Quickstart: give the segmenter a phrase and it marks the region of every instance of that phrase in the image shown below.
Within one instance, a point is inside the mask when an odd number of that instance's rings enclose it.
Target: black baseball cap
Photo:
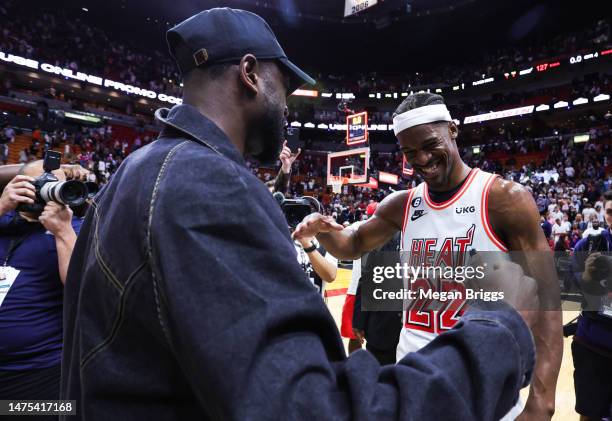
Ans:
[[[243,10],[227,8],[213,8],[199,13],[178,24],[167,32],[167,40],[170,52],[177,62],[182,75],[197,67],[213,64],[238,62],[245,54],[252,54],[259,60],[275,60],[283,65],[290,75],[291,80],[290,93],[304,84],[316,84],[314,80],[289,60],[266,21],[256,14]]]

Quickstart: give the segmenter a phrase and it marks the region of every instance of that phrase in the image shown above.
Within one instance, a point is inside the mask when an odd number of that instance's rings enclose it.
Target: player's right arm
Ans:
[[[296,228],[293,234],[295,240],[303,237],[316,236],[318,240],[328,252],[339,259],[355,260],[365,253],[384,245],[397,231],[402,229],[403,217],[408,191],[399,191],[390,195],[380,203],[374,215],[369,219],[355,228],[351,227],[344,228],[335,222],[331,216],[325,216],[318,213],[314,213],[306,217]]]

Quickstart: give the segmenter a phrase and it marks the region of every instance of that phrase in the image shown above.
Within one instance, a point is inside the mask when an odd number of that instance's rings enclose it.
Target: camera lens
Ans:
[[[90,200],[91,199],[96,195],[99,190],[99,185],[94,182],[89,181],[84,183],[87,189],[87,196]]]
[[[53,201],[70,206],[77,206],[82,204],[88,196],[88,190],[84,183],[74,180],[67,181],[59,181],[46,183],[41,187],[40,194],[45,202]]]

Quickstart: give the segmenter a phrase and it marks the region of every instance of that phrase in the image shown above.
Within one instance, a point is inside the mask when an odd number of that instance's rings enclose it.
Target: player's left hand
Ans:
[[[282,164],[281,169],[283,173],[287,174],[291,171],[291,167],[296,158],[298,157],[301,152],[301,148],[298,148],[298,151],[296,153],[292,153],[291,149],[287,145],[287,140],[284,140],[283,147],[281,152],[279,158]]]
[[[73,214],[73,211],[67,206],[52,201],[47,203],[42,213],[39,217],[39,222],[50,232],[57,237],[62,235],[69,230],[73,230],[71,223]]]
[[[67,180],[72,180],[87,181],[88,176],[90,173],[90,171],[77,164],[64,164],[59,168],[65,175]]]

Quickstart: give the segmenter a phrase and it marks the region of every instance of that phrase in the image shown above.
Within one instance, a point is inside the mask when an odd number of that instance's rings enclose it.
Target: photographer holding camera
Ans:
[[[39,161],[24,165],[19,174],[12,179],[4,189],[0,198],[0,299],[0,395],[4,399],[59,399],[60,367],[63,337],[62,321],[63,305],[63,289],[70,259],[81,223],[81,219],[73,216],[73,212],[66,204],[57,202],[69,197],[79,185],[65,183],[66,176],[56,160],[56,171],[50,173],[47,165],[44,174]]]
[[[297,260],[307,277],[320,294],[324,296],[325,283],[331,283],[336,279],[338,262],[336,258],[329,253],[320,245],[315,237],[305,237],[298,240],[293,241],[297,256]],[[319,202],[315,198],[307,196],[293,199],[285,199],[284,195],[280,192],[276,192],[272,195],[279,204],[284,215],[290,232],[293,232],[298,224],[302,221],[304,217],[315,211],[320,211],[321,207]]]
[[[292,232],[300,221],[315,209],[320,212],[320,205],[317,200],[311,197],[304,197],[293,199],[285,199],[284,193],[288,191],[290,182],[292,164],[301,152],[301,148],[294,154],[288,146],[285,139],[280,154],[281,168],[275,180],[268,181],[266,185],[279,204],[287,221],[289,229]],[[306,237],[299,240],[293,240],[297,255],[297,260],[309,280],[321,295],[324,295],[325,283],[332,283],[336,278],[338,261],[322,247],[314,237]]]
[[[612,190],[605,193],[605,221],[608,227],[597,235],[590,235],[578,242],[574,250],[573,266],[584,297],[583,310],[578,319],[577,327],[572,346],[572,352],[575,370],[574,377],[576,400],[576,410],[581,416],[581,421],[598,420],[610,415],[612,411],[612,299],[612,255]]]

